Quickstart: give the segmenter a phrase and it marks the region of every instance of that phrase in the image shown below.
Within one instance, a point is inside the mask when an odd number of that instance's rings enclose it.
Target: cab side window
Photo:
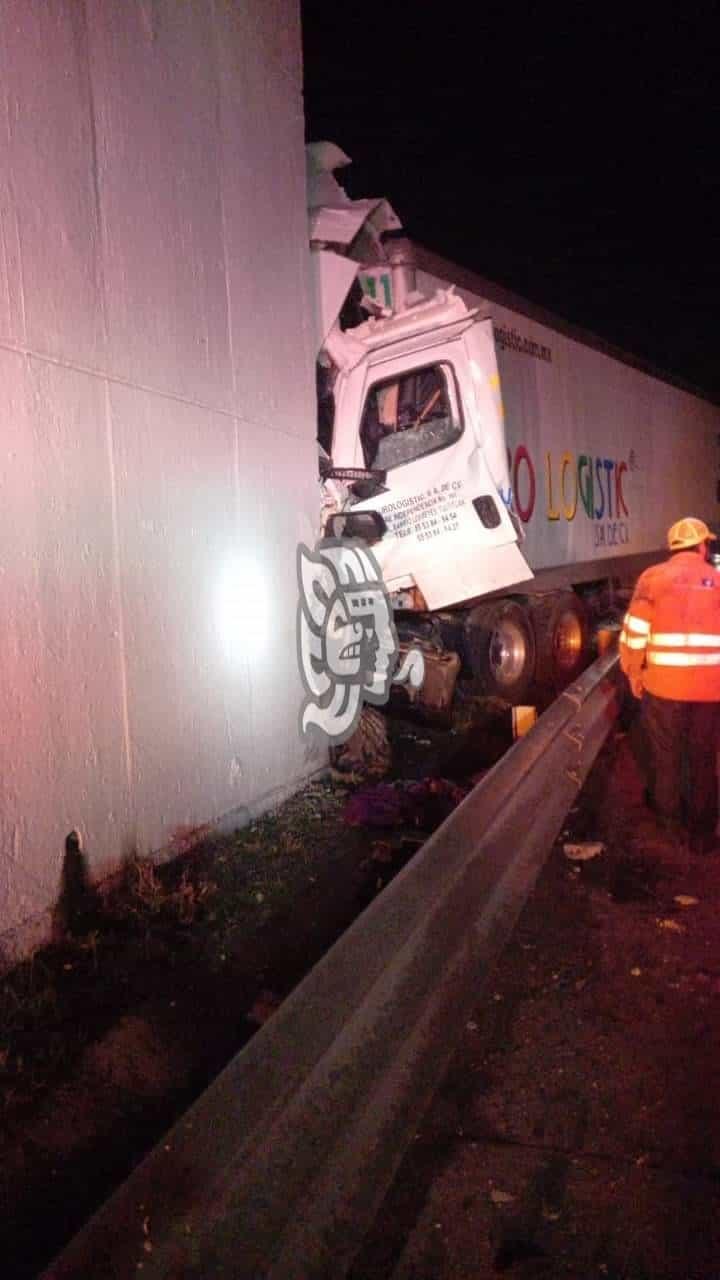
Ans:
[[[462,425],[451,367],[447,364],[440,363],[421,367],[375,384],[368,390],[362,415],[360,433],[366,467],[388,470],[445,447],[455,442],[462,433]]]

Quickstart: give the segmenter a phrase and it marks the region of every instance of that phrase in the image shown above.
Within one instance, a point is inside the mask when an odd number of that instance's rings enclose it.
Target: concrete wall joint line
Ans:
[[[138,391],[158,399],[180,404],[257,428],[273,431],[299,444],[298,437],[283,430],[282,426],[268,423],[233,409],[228,409],[200,400],[127,379],[115,374],[35,350],[23,344],[0,338],[0,349],[21,356],[93,378],[114,385]]]
[[[99,294],[103,341],[106,349],[108,334],[107,309],[107,291],[105,271],[105,254],[107,238],[103,215],[98,152],[98,127],[96,103],[96,92],[92,70],[92,61],[89,55],[89,24],[87,0],[80,5],[85,46],[84,68],[86,77],[89,105],[89,115],[92,187],[100,251],[97,255],[97,269],[99,276]]]
[[[132,805],[133,775],[132,743],[130,725],[126,642],[126,633],[122,587],[121,539],[119,528],[117,484],[115,464],[115,448],[109,383],[105,380],[105,421],[111,508],[113,566],[118,614],[118,653],[123,735],[123,750],[128,796]]]

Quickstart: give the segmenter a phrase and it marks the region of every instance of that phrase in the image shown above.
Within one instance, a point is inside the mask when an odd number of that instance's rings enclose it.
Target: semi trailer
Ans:
[[[316,294],[322,535],[365,540],[380,565],[403,644],[423,644],[429,677],[421,697],[437,708],[451,700],[457,675],[463,671],[476,691],[516,704],[563,688],[588,664],[597,622],[617,615],[640,570],[664,554],[666,528],[681,515],[694,514],[715,525],[720,495],[720,408],[702,395],[405,239],[396,213],[385,200],[350,200],[333,173],[349,160],[333,143],[309,147],[310,238]]]

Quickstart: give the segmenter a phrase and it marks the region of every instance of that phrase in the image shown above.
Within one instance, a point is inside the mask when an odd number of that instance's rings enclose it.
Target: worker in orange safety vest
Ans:
[[[624,621],[620,639],[620,662],[635,697],[641,699],[641,718],[649,751],[647,801],[671,830],[680,819],[688,826],[691,848],[700,853],[710,852],[715,845],[718,814],[717,749],[720,738],[720,571],[708,560],[708,543],[715,537],[703,520],[688,516],[672,525],[668,532],[669,560],[646,569],[638,580]]]

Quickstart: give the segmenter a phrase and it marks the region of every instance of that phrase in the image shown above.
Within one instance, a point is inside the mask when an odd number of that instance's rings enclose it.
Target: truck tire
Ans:
[[[465,656],[473,674],[476,692],[500,698],[514,706],[523,702],[534,680],[536,661],[535,636],[528,612],[521,604],[511,601],[497,601],[477,606],[467,615],[464,638]]]
[[[536,685],[541,692],[558,693],[578,677],[587,665],[590,657],[590,630],[587,612],[583,602],[572,590],[565,590],[538,598],[531,611],[537,651],[536,670]]]

